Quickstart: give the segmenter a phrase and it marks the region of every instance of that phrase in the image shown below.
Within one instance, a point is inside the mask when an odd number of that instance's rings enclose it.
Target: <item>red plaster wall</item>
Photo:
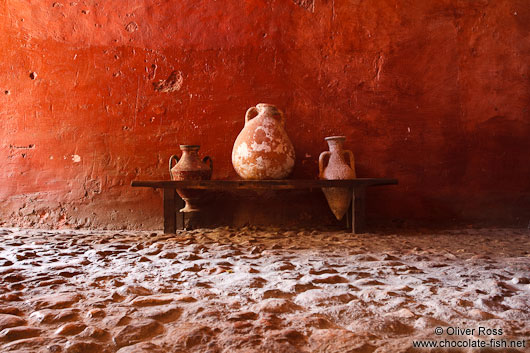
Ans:
[[[230,161],[232,143],[242,127],[245,109],[259,102],[276,103],[287,115],[287,130],[298,154],[293,177],[316,178],[318,153],[326,149],[324,136],[346,134],[348,147],[355,152],[359,177],[397,177],[401,185],[369,192],[369,213],[373,218],[411,222],[429,221],[438,224],[469,222],[526,225],[530,219],[530,3],[526,0],[434,0],[430,1],[376,0],[225,0],[33,1],[5,0],[0,3],[0,221],[5,225],[78,226],[146,228],[160,227],[161,197],[158,191],[129,188],[131,179],[167,179],[167,160],[182,143],[201,143],[201,153],[211,155],[215,164],[214,178],[237,178]],[[174,73],[183,80],[171,93],[154,90],[154,85]]]

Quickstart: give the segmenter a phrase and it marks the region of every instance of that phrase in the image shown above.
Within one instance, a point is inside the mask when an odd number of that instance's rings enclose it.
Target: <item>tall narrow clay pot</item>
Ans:
[[[248,109],[245,116],[245,126],[239,134],[235,141],[232,153],[232,161],[235,171],[244,179],[255,179],[259,180],[268,179],[282,179],[287,177],[291,172],[293,168],[295,159],[295,152],[292,144],[284,128],[285,121],[283,113],[274,105],[262,103]]]
[[[199,145],[179,145],[182,152],[180,160],[176,155],[172,155],[169,160],[169,169],[172,180],[207,180],[211,179],[213,165],[210,157],[206,156],[201,160],[198,154],[200,147]],[[186,205],[180,212],[196,212],[200,210],[199,207],[201,197],[203,193],[203,190],[185,189],[177,189],[179,196],[185,201]],[[173,161],[178,162],[172,167]]]
[[[333,180],[356,179],[354,159],[353,153],[349,150],[343,150],[343,144],[345,140],[345,136],[333,136],[325,138],[329,147],[329,151],[322,152],[319,157],[319,179]],[[331,187],[329,188],[322,188],[331,210],[338,220],[342,219],[349,207],[352,197],[352,192],[345,188]]]

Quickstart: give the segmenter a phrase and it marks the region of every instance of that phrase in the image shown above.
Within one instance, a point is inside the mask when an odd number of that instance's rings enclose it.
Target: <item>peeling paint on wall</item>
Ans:
[[[154,89],[155,91],[167,93],[177,91],[181,89],[183,82],[183,77],[181,72],[177,71],[173,71],[170,75],[166,80],[160,80],[159,82],[153,83]]]
[[[138,26],[135,22],[131,22],[127,24],[125,28],[127,32],[134,32],[138,30]]]
[[[314,0],[292,0],[294,3],[303,8],[311,12],[314,12]]]

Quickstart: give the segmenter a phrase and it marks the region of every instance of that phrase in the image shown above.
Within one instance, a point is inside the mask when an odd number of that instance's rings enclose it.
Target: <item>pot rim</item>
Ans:
[[[256,104],[257,109],[258,108],[263,107],[273,107],[277,109],[276,105],[268,103],[260,103]]]
[[[324,139],[325,141],[336,140],[345,140],[346,138],[346,136],[336,135],[337,136],[333,136],[325,137]]]
[[[194,148],[199,149],[200,147],[200,145],[191,145],[181,144],[180,147],[182,149],[196,149]]]

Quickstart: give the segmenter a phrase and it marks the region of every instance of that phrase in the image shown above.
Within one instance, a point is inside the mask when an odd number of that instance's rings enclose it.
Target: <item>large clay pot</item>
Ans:
[[[245,125],[235,141],[232,153],[232,163],[237,173],[244,179],[255,179],[259,180],[268,179],[282,179],[287,177],[291,172],[293,168],[295,159],[295,154],[293,146],[284,128],[284,116],[282,112],[273,105],[262,103],[248,109],[245,116]]]
[[[345,140],[345,136],[333,136],[325,138],[329,147],[329,151],[322,152],[319,157],[319,178],[329,180],[355,179],[356,177],[353,152],[343,149],[343,144]],[[352,197],[352,192],[346,188],[330,187],[332,188],[322,188],[332,212],[338,220],[342,219],[349,207]]]
[[[210,157],[206,156],[201,160],[198,155],[199,145],[179,145],[182,152],[180,160],[176,155],[172,155],[169,160],[169,168],[172,181],[173,180],[207,180],[211,179],[213,165]],[[185,201],[186,205],[180,212],[195,212],[199,211],[199,204],[203,191],[191,189],[177,189],[179,196]],[[178,162],[172,167],[173,161]]]

